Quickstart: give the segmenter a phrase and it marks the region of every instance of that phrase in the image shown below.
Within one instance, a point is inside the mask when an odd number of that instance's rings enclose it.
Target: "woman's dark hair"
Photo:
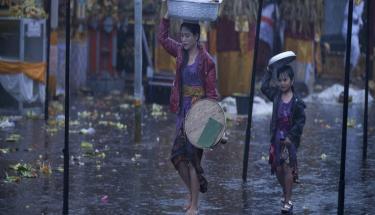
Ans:
[[[180,30],[184,27],[188,29],[192,34],[198,36],[197,42],[199,41],[201,29],[200,30],[200,25],[196,23],[183,22],[180,27]],[[183,50],[183,60],[181,69],[182,68],[183,68],[187,65],[189,57],[188,54],[187,50]]]
[[[184,27],[188,29],[192,34],[198,36],[197,41],[198,42],[200,38],[200,35],[201,29],[199,24],[195,23],[183,22],[180,27],[180,32],[183,27]],[[188,51],[183,49],[183,60],[181,68],[181,71],[184,69],[188,62],[189,57],[188,52]],[[183,97],[181,87],[180,89],[180,93],[179,91],[180,97],[179,105],[181,108]],[[181,73],[180,84],[180,86],[182,86],[183,82],[182,77],[183,77],[182,73]]]
[[[180,30],[184,27],[188,29],[193,35],[197,35],[198,37],[197,41],[199,41],[201,29],[199,24],[195,23],[193,23],[185,22],[181,24],[180,29]]]
[[[277,70],[277,78],[279,79],[281,74],[282,74],[286,73],[289,77],[291,81],[292,80],[294,79],[294,72],[291,66],[289,65],[285,65],[281,67]]]

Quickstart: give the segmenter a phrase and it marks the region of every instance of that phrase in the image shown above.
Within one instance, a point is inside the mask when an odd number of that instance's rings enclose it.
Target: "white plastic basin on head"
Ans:
[[[290,63],[296,59],[296,54],[292,51],[285,51],[287,52],[283,52],[272,57],[269,61],[268,65],[269,67],[274,69],[278,68],[282,66]]]

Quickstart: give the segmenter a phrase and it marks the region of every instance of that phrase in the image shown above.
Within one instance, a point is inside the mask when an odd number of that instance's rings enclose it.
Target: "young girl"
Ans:
[[[282,212],[292,212],[293,206],[291,199],[293,181],[297,182],[298,178],[297,161],[297,151],[305,122],[305,114],[304,110],[306,106],[301,98],[296,95],[293,87],[294,77],[293,69],[289,65],[285,65],[277,70],[277,77],[279,85],[279,89],[270,85],[272,75],[272,71],[267,71],[263,79],[261,90],[273,104],[273,109],[272,118],[270,126],[271,140],[269,163],[271,164],[271,174],[275,173],[283,191]]]
[[[190,143],[184,134],[183,123],[186,115],[194,102],[202,98],[218,99],[216,87],[216,76],[215,65],[211,57],[199,43],[200,32],[200,28],[199,24],[189,23],[183,23],[180,28],[181,43],[174,40],[168,36],[169,22],[167,12],[160,24],[158,39],[160,43],[166,50],[170,54],[176,58],[176,74],[170,97],[170,105],[171,111],[177,113],[176,136],[172,149],[171,158],[172,162],[189,191],[189,202],[186,208],[188,215],[194,214],[198,214],[198,199],[199,191],[203,193],[207,191],[207,182],[203,175],[203,170],[201,166],[201,159],[203,154],[203,150],[197,148]]]

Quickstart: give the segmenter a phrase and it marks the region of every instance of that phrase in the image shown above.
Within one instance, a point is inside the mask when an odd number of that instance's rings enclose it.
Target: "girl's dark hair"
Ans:
[[[193,35],[197,35],[198,37],[197,41],[199,41],[201,29],[199,24],[195,23],[193,23],[185,22],[181,24],[180,29],[180,30],[184,27],[188,29]]]
[[[291,66],[289,65],[285,65],[281,67],[277,70],[277,77],[279,80],[280,75],[284,73],[285,73],[289,76],[290,80],[293,80],[294,78],[294,72]]]

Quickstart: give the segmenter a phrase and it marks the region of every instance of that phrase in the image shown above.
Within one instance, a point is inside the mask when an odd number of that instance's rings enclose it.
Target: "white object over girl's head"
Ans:
[[[296,59],[296,54],[292,51],[285,51],[287,52],[283,52],[274,56],[269,60],[268,65],[269,67],[274,69],[277,68],[282,67],[280,66],[286,65],[290,63]]]

